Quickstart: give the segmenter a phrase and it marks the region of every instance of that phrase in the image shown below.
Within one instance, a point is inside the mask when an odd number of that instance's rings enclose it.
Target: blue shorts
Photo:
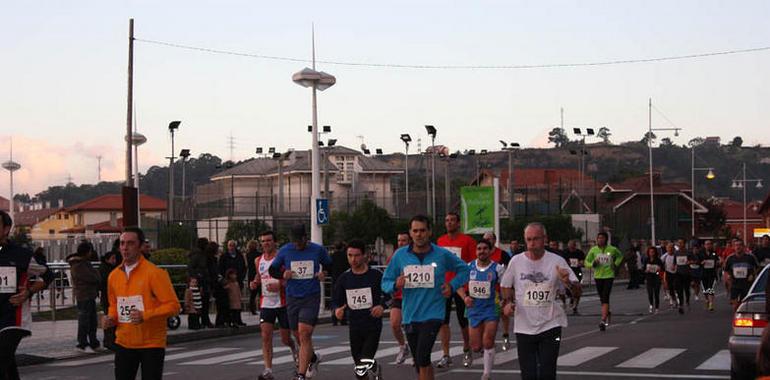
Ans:
[[[475,328],[481,325],[482,323],[490,321],[499,321],[500,314],[498,305],[496,303],[492,304],[485,304],[472,307],[467,309],[467,317],[469,321],[471,327]],[[473,301],[479,301],[478,299]]]
[[[287,307],[288,321],[290,329],[296,331],[299,323],[307,324],[313,326],[317,324],[320,305],[320,293],[317,293],[300,298],[296,298],[287,296]]]

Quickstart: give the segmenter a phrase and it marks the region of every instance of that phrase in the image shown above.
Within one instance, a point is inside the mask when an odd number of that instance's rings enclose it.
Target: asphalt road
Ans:
[[[645,289],[631,290],[616,286],[612,298],[613,321],[606,333],[598,331],[599,303],[595,296],[586,297],[580,305],[581,316],[569,316],[569,327],[565,329],[561,346],[558,371],[560,379],[641,379],[654,377],[672,379],[729,379],[729,358],[727,344],[732,316],[723,291],[718,294],[716,312],[706,312],[702,302],[692,301],[692,309],[682,316],[665,306],[657,315],[648,315]],[[256,334],[232,338],[214,339],[177,345],[169,348],[164,371],[166,379],[254,379],[262,372],[260,339]],[[324,325],[317,328],[314,338],[316,350],[323,358],[317,380],[353,378],[347,338],[347,328]],[[113,376],[112,355],[102,355],[88,358],[21,368],[23,379],[107,379]],[[415,379],[411,366],[392,364],[397,352],[397,345],[387,324],[383,330],[378,359],[384,366],[384,377],[388,379]],[[443,379],[459,379],[478,378],[481,374],[481,359],[477,357],[472,368],[463,368],[461,362],[462,342],[458,330],[454,328],[451,349],[455,364],[448,369],[437,370],[436,377]],[[519,378],[515,346],[505,353],[498,347],[493,378]],[[277,379],[290,379],[294,370],[290,352],[276,352],[274,371]],[[441,357],[438,341],[434,347],[434,358]]]

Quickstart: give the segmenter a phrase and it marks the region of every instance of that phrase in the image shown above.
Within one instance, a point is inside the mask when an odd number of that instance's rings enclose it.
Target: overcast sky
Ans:
[[[64,184],[70,174],[75,184],[97,182],[97,156],[102,155],[102,179],[119,180],[123,176],[126,105],[128,18],[135,18],[136,38],[258,55],[310,59],[311,23],[315,23],[318,60],[381,64],[448,66],[507,66],[598,62],[709,53],[770,46],[770,1],[410,1],[367,2],[305,1],[278,2],[190,1],[30,1],[5,2],[0,13],[0,160],[7,160],[10,137],[14,138],[14,157],[23,167],[17,174],[16,192],[37,193],[50,185]],[[331,125],[340,144],[357,148],[361,143],[390,152],[403,150],[398,134],[407,133],[426,142],[423,124],[434,124],[438,130],[437,142],[453,149],[498,149],[500,139],[519,142],[524,146],[546,146],[547,132],[560,123],[560,106],[565,109],[565,127],[610,127],[613,141],[640,140],[648,124],[648,98],[654,99],[653,123],[655,127],[682,127],[683,133],[673,140],[681,145],[696,136],[721,136],[724,142],[740,134],[747,144],[770,144],[770,73],[770,49],[756,52],[663,62],[600,66],[517,69],[413,69],[319,64],[317,68],[337,76],[337,85],[319,94],[319,123]],[[229,159],[228,136],[235,137],[234,160],[249,158],[257,146],[305,149],[309,148],[310,91],[292,83],[291,74],[310,64],[185,50],[138,41],[135,46],[135,106],[138,130],[150,140],[140,148],[141,170],[164,161],[171,147],[166,127],[171,120],[183,120],[176,139],[176,148],[190,148],[194,156],[206,151]],[[8,195],[7,175],[2,176],[0,194]]]

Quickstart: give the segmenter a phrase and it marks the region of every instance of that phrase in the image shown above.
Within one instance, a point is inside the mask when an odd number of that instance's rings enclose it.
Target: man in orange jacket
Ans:
[[[116,331],[115,378],[119,380],[135,379],[139,366],[143,367],[141,379],[162,379],[166,342],[166,320],[180,311],[180,305],[167,272],[159,268],[142,256],[141,249],[145,236],[141,229],[134,227],[126,227],[120,237],[120,251],[124,259],[122,265],[111,272],[108,279],[109,312],[104,321],[104,328],[117,327]]]

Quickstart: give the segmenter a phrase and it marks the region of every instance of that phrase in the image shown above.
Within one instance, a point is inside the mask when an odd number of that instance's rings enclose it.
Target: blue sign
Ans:
[[[319,225],[325,225],[329,224],[330,215],[329,210],[328,199],[318,198],[320,199],[316,199],[316,209],[317,213],[316,218],[316,223]]]

